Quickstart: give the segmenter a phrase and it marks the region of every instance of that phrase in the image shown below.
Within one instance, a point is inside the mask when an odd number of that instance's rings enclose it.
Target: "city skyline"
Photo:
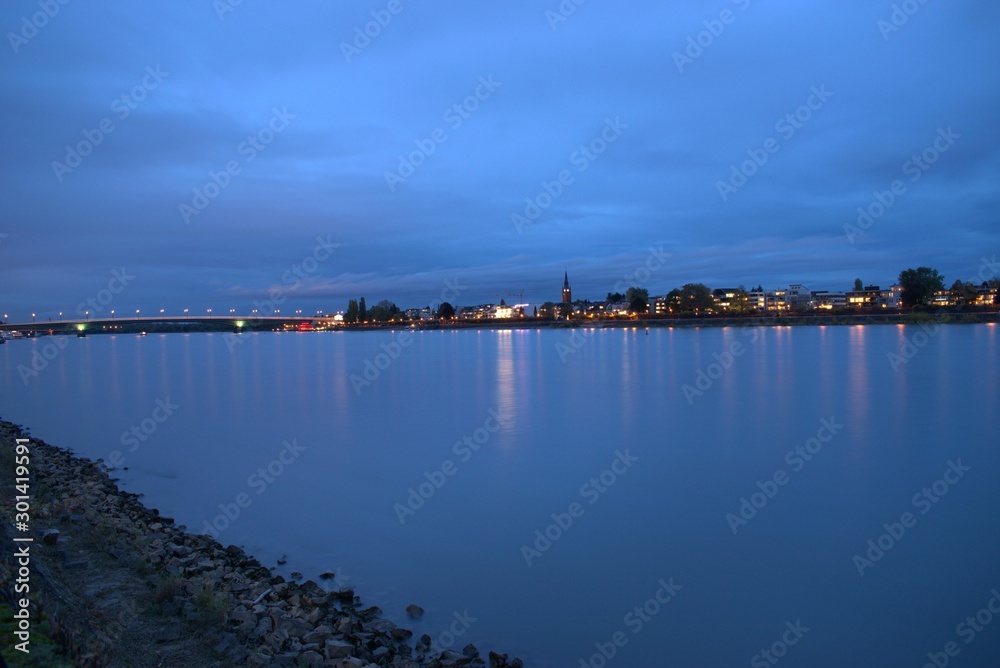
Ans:
[[[262,317],[279,316],[292,317],[329,316],[345,313],[348,301],[356,301],[355,297],[345,298],[344,304],[331,307],[304,308],[292,298],[294,289],[276,293],[250,303],[223,308],[200,305],[173,309],[115,305],[117,295],[123,292],[130,278],[128,272],[114,272],[108,286],[74,308],[37,309],[21,314],[8,310],[1,314],[5,322],[18,323],[57,321],[109,319],[151,318],[158,315],[226,318],[232,316]],[[847,286],[814,288],[808,282],[796,281],[783,285],[743,282],[738,284],[712,285],[688,279],[669,288],[651,289],[648,283],[618,281],[604,293],[574,296],[568,270],[564,270],[562,282],[557,292],[552,290],[538,298],[530,298],[527,292],[491,293],[480,300],[461,301],[461,295],[477,295],[459,281],[446,281],[445,287],[437,297],[424,303],[399,303],[380,295],[360,295],[369,301],[368,308],[385,299],[399,307],[401,311],[416,311],[427,308],[433,310],[446,301],[457,309],[493,305],[506,301],[509,306],[516,303],[537,308],[546,303],[601,303],[607,296],[626,292],[630,286],[647,290],[650,301],[667,296],[670,291],[689,285],[703,285],[711,290],[731,290],[743,288],[748,293],[757,292],[755,285],[764,293],[783,292],[788,288],[802,287],[812,294],[843,295],[856,291],[856,281],[861,281],[862,291],[890,289],[899,285],[898,277],[886,282],[874,282],[858,277]],[[976,285],[995,284],[1000,272],[1000,264],[995,257],[982,257],[976,268],[966,278],[943,276],[946,292],[956,280]],[[185,300],[184,304],[195,304],[199,300]]]

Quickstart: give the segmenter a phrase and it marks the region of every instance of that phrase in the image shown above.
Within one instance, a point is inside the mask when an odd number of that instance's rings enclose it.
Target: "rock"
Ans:
[[[422,617],[424,613],[424,609],[419,606],[415,604],[411,604],[406,607],[406,612],[410,617],[414,618],[418,618]]]
[[[303,642],[307,644],[312,643],[323,643],[333,635],[333,630],[329,626],[324,624],[308,632],[302,636]]]
[[[317,652],[312,650],[308,650],[301,653],[299,658],[302,663],[309,667],[320,666],[323,662],[323,656]]]
[[[352,632],[354,627],[354,623],[353,619],[349,616],[345,614],[337,623],[337,629],[338,633],[342,634],[346,634]]]
[[[282,619],[281,627],[288,631],[289,636],[298,637],[303,637],[310,633],[314,632],[311,624],[299,618]]]
[[[244,551],[239,547],[235,545],[230,545],[225,550],[226,554],[235,560],[241,561],[246,559],[246,555]]]
[[[325,615],[324,609],[319,607],[315,607],[302,615],[302,619],[313,625],[317,624]]]
[[[256,616],[243,606],[239,606],[229,613],[229,620],[241,625],[247,622],[252,622],[256,625]]]
[[[390,620],[382,618],[375,618],[369,622],[369,627],[376,632],[387,635],[393,633],[397,628],[395,624]]]
[[[327,659],[348,658],[354,650],[354,646],[348,643],[332,639],[326,641],[324,648],[324,652]]]
[[[271,665],[283,668],[295,668],[299,665],[297,662],[297,654],[293,651],[280,653],[274,656]]]
[[[237,644],[237,640],[234,634],[230,633],[224,633],[219,643],[215,646],[214,650],[220,654],[225,654]]]
[[[271,657],[259,651],[257,652],[253,652],[249,654],[246,660],[246,665],[251,666],[267,666],[271,664]]]
[[[335,578],[335,573],[327,571],[322,573],[321,573],[319,577],[324,580],[327,580]]]
[[[465,656],[470,658],[474,658],[479,656],[479,651],[474,645],[470,643],[463,648],[462,652]]]
[[[468,662],[468,658],[452,650],[444,650],[441,654],[439,659],[444,666],[453,666]]]
[[[404,641],[413,636],[413,632],[407,629],[399,628],[393,628],[390,632],[393,638],[400,641]]]
[[[157,636],[156,643],[163,643],[174,642],[180,639],[182,635],[182,626],[179,624],[173,624],[163,629]]]
[[[287,564],[287,555],[284,555],[277,560],[277,564],[280,566]]]
[[[43,532],[42,537],[42,541],[45,545],[52,546],[56,545],[58,541],[60,533],[57,529],[48,529]]]

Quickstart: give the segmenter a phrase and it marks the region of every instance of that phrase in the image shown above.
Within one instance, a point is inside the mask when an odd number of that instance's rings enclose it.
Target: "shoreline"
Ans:
[[[265,323],[249,319],[241,322],[240,328],[225,322],[160,323],[123,321],[110,330],[88,328],[85,335],[196,333],[235,334],[257,332],[293,332],[297,333],[382,331],[387,330],[431,331],[440,330],[523,329],[564,329],[587,328],[613,329],[648,328],[673,328],[688,329],[726,327],[802,327],[876,325],[919,325],[933,322],[939,324],[983,324],[1000,322],[1000,311],[968,310],[957,308],[953,310],[896,312],[888,313],[791,314],[743,315],[707,315],[683,317],[649,317],[629,319],[597,319],[541,320],[532,318],[435,322],[334,325],[329,327],[295,331],[301,321],[291,321],[278,327],[273,321]],[[0,331],[27,333],[32,336],[56,335],[77,335],[77,323],[68,321],[31,325],[0,325]]]
[[[17,568],[15,549],[27,544],[31,554],[30,593],[31,655],[14,650],[16,638],[6,632],[0,646],[11,665],[41,666],[174,665],[209,666],[319,666],[333,668],[433,668],[453,666],[520,668],[523,662],[490,651],[485,657],[471,644],[458,651],[433,647],[430,635],[419,636],[387,619],[378,606],[364,607],[352,587],[339,587],[333,572],[320,575],[335,588],[329,591],[315,582],[286,580],[234,545],[225,547],[209,535],[195,534],[140,502],[141,495],[121,490],[102,460],[92,461],[28,435],[22,427],[0,418],[0,507],[4,520],[0,533],[0,577],[5,595],[0,601],[0,614],[6,627],[18,602],[11,597]],[[14,439],[28,439],[30,452],[30,543],[14,542]],[[424,611],[407,607],[407,614],[421,616]]]

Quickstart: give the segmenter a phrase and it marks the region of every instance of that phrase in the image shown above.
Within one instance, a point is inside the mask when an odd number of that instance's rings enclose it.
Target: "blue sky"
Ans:
[[[557,300],[566,269],[577,297],[601,298],[623,280],[660,294],[691,280],[714,286],[803,283],[814,289],[849,289],[855,277],[885,286],[904,268],[930,264],[951,280],[973,277],[982,261],[1000,252],[1000,135],[997,131],[1000,6],[985,0],[882,2],[716,0],[708,3],[560,2],[215,2],[148,3],[10,0],[0,7],[4,193],[0,235],[0,308],[14,319],[68,312],[107,288],[115,270],[131,276],[108,309],[248,309],[254,301],[280,294],[285,309],[342,310],[350,297],[389,298],[403,307],[427,305],[451,287],[456,304],[473,304],[524,291],[527,301]],[[877,215],[858,228],[859,206]]]

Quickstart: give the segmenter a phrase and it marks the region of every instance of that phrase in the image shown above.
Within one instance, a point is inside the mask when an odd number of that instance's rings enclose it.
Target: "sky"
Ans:
[[[87,0],[8,0],[0,5],[3,149],[0,224],[0,308],[13,321],[75,313],[89,300],[105,312],[251,309],[342,311],[350,298],[388,299],[407,309],[445,300],[460,306],[499,301],[558,301],[565,270],[576,297],[600,299],[618,287],[637,285],[657,295],[686,283],[850,290],[855,278],[886,287],[902,269],[925,265],[940,269],[947,281],[971,279],[1000,249],[999,41],[1000,5],[989,0],[817,1],[714,0],[700,3],[578,0],[269,2],[264,0],[139,3]]]

